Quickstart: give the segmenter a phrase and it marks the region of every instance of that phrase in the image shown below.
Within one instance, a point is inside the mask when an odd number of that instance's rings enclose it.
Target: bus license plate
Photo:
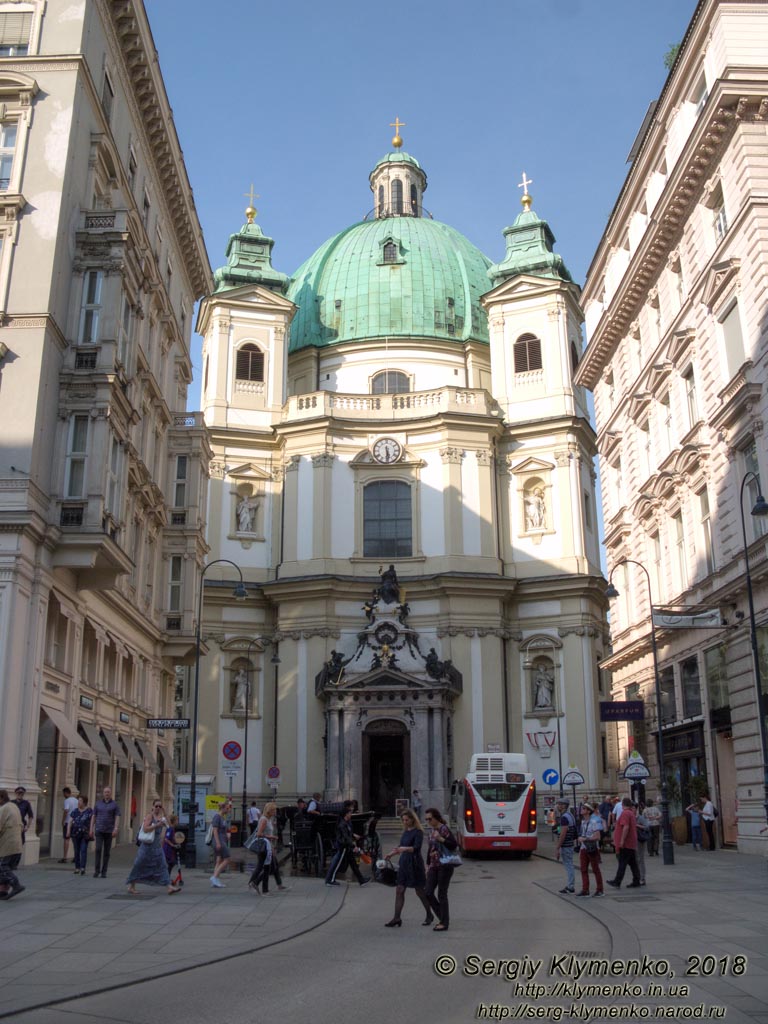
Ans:
[[[511,843],[508,841],[493,841],[491,845],[494,847],[510,847]]]

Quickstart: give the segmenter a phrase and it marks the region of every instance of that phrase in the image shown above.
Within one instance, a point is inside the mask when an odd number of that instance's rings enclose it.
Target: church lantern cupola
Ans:
[[[392,125],[397,130],[392,142],[395,151],[384,156],[377,164],[369,176],[370,186],[374,196],[374,215],[376,219],[405,216],[412,217],[420,217],[424,216],[423,205],[423,194],[427,187],[427,177],[416,159],[402,150],[403,141],[398,130],[406,125],[397,118]]]

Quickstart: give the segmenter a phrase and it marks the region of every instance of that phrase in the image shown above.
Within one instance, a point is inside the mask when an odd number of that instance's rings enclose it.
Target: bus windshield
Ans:
[[[484,801],[489,802],[508,802],[513,803],[519,800],[526,792],[528,788],[528,784],[513,785],[500,783],[473,783],[473,786],[479,798]]]

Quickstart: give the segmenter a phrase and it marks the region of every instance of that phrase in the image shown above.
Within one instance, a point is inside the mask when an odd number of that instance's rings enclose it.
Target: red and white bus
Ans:
[[[529,773],[525,755],[513,753],[473,754],[467,776],[455,781],[452,786],[449,815],[461,849],[465,853],[488,851],[516,852],[527,858],[537,848],[537,819],[535,778]]]

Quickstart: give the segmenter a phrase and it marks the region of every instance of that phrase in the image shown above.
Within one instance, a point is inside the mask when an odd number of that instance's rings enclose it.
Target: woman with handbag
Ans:
[[[269,896],[269,878],[271,872],[274,876],[279,891],[288,891],[288,887],[283,885],[276,856],[276,819],[277,805],[273,802],[269,802],[264,808],[257,827],[257,839],[253,848],[257,854],[258,860],[248,884],[250,888],[264,896]],[[259,882],[263,887],[259,891]]]
[[[413,809],[406,809],[400,816],[405,831],[401,837],[399,845],[388,856],[399,855],[394,916],[385,926],[390,928],[402,925],[401,915],[404,903],[406,888],[413,888],[428,914],[424,924],[430,924],[433,919],[432,911],[425,895],[426,876],[424,862],[421,851],[424,837],[423,828]]]
[[[88,797],[81,794],[77,799],[77,808],[72,811],[69,819],[67,834],[72,841],[74,853],[75,874],[85,875],[87,859],[88,842],[90,837],[90,827],[93,809],[88,807]]]
[[[161,801],[155,799],[151,809],[144,818],[137,838],[139,849],[127,881],[129,895],[137,895],[136,882],[157,885],[165,885],[168,894],[174,894],[180,891],[180,888],[171,884],[167,865],[162,846],[163,837],[168,824]]]
[[[435,808],[428,808],[425,813],[426,823],[431,827],[428,850],[425,895],[439,922],[432,931],[446,931],[449,927],[449,907],[447,895],[448,889],[455,867],[461,864],[461,860],[457,852],[458,844],[440,812]],[[431,923],[433,915],[429,914],[423,923],[425,926]]]

